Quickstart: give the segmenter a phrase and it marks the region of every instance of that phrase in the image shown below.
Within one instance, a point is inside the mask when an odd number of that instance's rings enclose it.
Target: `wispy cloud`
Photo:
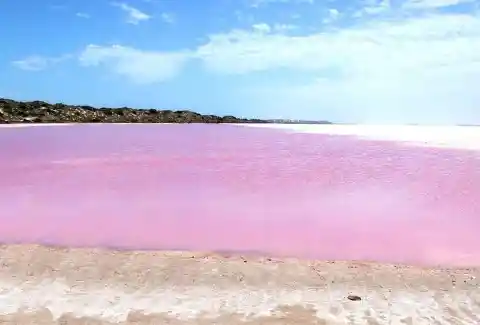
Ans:
[[[340,14],[340,13],[337,9],[333,8],[329,9],[328,10],[328,15],[323,19],[323,23],[331,23],[335,21],[339,18]]]
[[[251,7],[259,7],[263,5],[266,5],[278,3],[291,4],[298,4],[302,3],[313,4],[319,0],[249,0],[249,3]]]
[[[175,15],[171,13],[162,13],[161,16],[162,21],[166,23],[171,24],[175,23],[176,19]]]
[[[113,2],[112,5],[117,7],[127,13],[127,23],[137,25],[141,22],[143,21],[147,21],[151,19],[150,15],[140,10],[125,3],[115,2]]]
[[[183,62],[187,59],[199,60],[208,70],[228,74],[234,74],[285,68],[294,70],[315,72],[333,68],[344,71],[349,76],[356,75],[374,77],[378,76],[412,74],[431,71],[437,69],[464,68],[469,64],[477,65],[480,61],[480,17],[463,14],[451,14],[449,15],[433,15],[402,20],[378,20],[352,28],[335,29],[329,32],[324,31],[302,36],[291,36],[280,31],[295,27],[288,25],[272,25],[265,23],[254,24],[249,31],[236,29],[229,32],[210,35],[207,42],[189,52],[162,52],[146,51],[117,45],[107,47],[90,45],[82,53],[82,61],[92,65],[109,62],[116,62],[115,66],[128,71],[124,66],[132,63],[138,68],[138,62],[144,60],[150,64]],[[15,61],[16,65],[32,70],[41,69],[58,59],[48,59],[38,56],[32,56],[23,60]],[[337,12],[332,9],[331,14],[336,17]],[[143,73],[143,68],[137,70]]]
[[[367,15],[378,15],[386,12],[391,9],[391,4],[390,0],[367,0],[363,1],[364,6],[354,14],[354,17],[361,17]]]
[[[29,57],[19,60],[13,61],[12,64],[16,67],[23,70],[32,71],[38,71],[43,70],[47,68],[49,64],[49,60],[46,58],[39,56],[29,56]]]
[[[271,30],[271,26],[265,23],[257,23],[259,24],[254,24],[252,27],[253,30],[258,32],[265,33],[269,33]]]
[[[333,31],[294,37],[281,34],[260,34],[239,30],[211,35],[208,43],[198,48],[198,55],[210,69],[227,73],[240,73],[284,67],[303,70],[316,70],[333,67],[355,73],[374,75],[393,71],[401,73],[410,68],[417,73],[420,69],[427,69],[480,60],[480,18],[459,14],[457,15],[442,15],[408,19],[403,21],[377,21],[354,28],[347,28]],[[263,30],[267,31],[267,26],[259,25]]]
[[[137,83],[146,83],[161,82],[175,77],[181,70],[189,57],[189,53],[179,52],[176,53],[144,51],[118,45],[106,46],[89,45],[81,53],[79,59],[81,64],[85,66],[103,66],[113,73],[125,76]]]
[[[89,14],[81,12],[77,12],[75,15],[80,18],[88,19],[92,17]]]
[[[403,7],[406,8],[427,9],[425,8],[436,8],[447,7],[457,5],[461,3],[475,2],[475,0],[409,0],[404,3]]]
[[[270,33],[274,32],[279,33],[285,33],[289,31],[293,30],[297,28],[297,26],[290,24],[279,24],[279,23],[271,25],[266,23],[258,23],[252,25],[252,30],[259,33]]]
[[[273,25],[273,29],[278,32],[284,32],[291,31],[299,28],[298,27],[297,25],[289,24],[285,24],[277,23]]]
[[[12,61],[12,65],[19,69],[27,71],[39,71],[44,70],[63,61],[70,59],[73,56],[69,55],[65,55],[57,57],[48,57],[37,55],[32,55],[23,59]]]
[[[334,9],[329,9],[329,13],[331,18],[335,19],[339,16],[340,12],[336,9],[332,8]]]

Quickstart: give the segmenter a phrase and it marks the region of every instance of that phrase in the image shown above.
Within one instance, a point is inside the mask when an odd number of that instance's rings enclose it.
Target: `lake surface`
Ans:
[[[350,259],[427,264],[480,265],[480,151],[412,146],[393,141],[360,140],[354,137],[323,134],[292,133],[279,129],[257,128],[231,125],[109,125],[88,125],[0,128],[0,240],[9,243],[40,243],[82,246],[102,246],[122,248],[210,250],[217,251],[251,251],[281,255],[326,259]]]

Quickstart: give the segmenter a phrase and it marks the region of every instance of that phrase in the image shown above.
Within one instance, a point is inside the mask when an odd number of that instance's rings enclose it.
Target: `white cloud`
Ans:
[[[175,77],[181,70],[188,59],[189,54],[181,52],[177,53],[150,52],[117,45],[109,46],[88,45],[82,52],[79,58],[82,65],[87,66],[104,66],[112,72],[121,75],[123,75],[138,83],[146,83],[161,82]]]
[[[393,78],[423,75],[440,69],[453,71],[480,61],[480,20],[477,16],[459,15],[436,15],[406,20],[372,22],[355,28],[348,28],[327,32],[321,32],[304,36],[292,36],[282,33],[272,33],[276,28],[262,22],[252,26],[253,31],[243,30],[234,30],[227,33],[210,35],[208,42],[188,53],[150,52],[119,46],[106,47],[90,46],[82,53],[82,60],[91,64],[108,63],[117,70],[132,76],[136,71],[141,75],[165,75],[161,71],[178,71],[177,67],[182,66],[188,59],[197,59],[210,71],[225,74],[245,74],[257,71],[265,71],[283,68],[291,70],[322,74],[325,70],[341,72],[336,78],[360,78],[392,80]],[[169,77],[174,73],[166,73]]]
[[[81,12],[77,12],[76,15],[77,17],[87,19],[91,18],[91,16],[89,14]]]
[[[337,9],[331,8],[332,9],[328,9],[328,15],[323,19],[323,23],[327,24],[330,23],[331,23],[338,19],[340,15],[340,13]]]
[[[275,24],[271,25],[266,23],[258,23],[252,25],[252,30],[257,33],[266,33],[264,34],[273,33],[281,33],[283,34],[296,29],[298,28],[298,26],[290,24]]]
[[[37,55],[32,55],[22,59],[11,62],[14,66],[22,70],[31,71],[39,71],[44,70],[67,59],[71,58],[70,54],[58,57],[48,57]]]
[[[332,18],[336,19],[339,15],[340,14],[338,10],[333,8],[334,9],[329,9],[329,13]]]
[[[474,2],[476,1],[474,0],[409,0],[404,3],[404,8],[422,9],[435,8],[447,7],[456,5],[461,3]]]
[[[208,43],[198,48],[198,55],[211,70],[226,73],[245,73],[280,68],[314,71],[329,68],[338,68],[350,74],[382,75],[386,73],[404,73],[406,69],[422,70],[457,64],[480,59],[480,18],[466,15],[436,15],[423,18],[414,18],[404,21],[390,21],[370,23],[360,27],[313,34],[305,36],[290,36],[282,34],[270,34],[236,30],[228,33],[211,35]]]
[[[26,58],[25,59],[13,61],[12,64],[18,68],[24,70],[33,71],[37,71],[44,70],[48,65],[48,59],[40,56],[30,56]]]
[[[260,24],[255,24],[252,26],[253,30],[254,30],[261,33],[269,33],[271,31],[271,27],[268,24],[264,23],[258,23]]]
[[[117,7],[126,12],[127,14],[127,23],[133,24],[136,25],[143,21],[147,21],[147,20],[151,19],[151,16],[143,12],[138,9],[131,6],[125,3],[113,2],[112,5]]]
[[[162,21],[164,21],[166,23],[171,24],[175,23],[176,20],[174,15],[171,13],[162,13],[161,16]]]
[[[391,9],[391,5],[390,0],[365,0],[363,3],[364,5],[365,6],[356,12],[355,11],[354,17],[361,17],[365,15],[377,15],[386,12]]]
[[[253,7],[259,7],[263,5],[273,4],[278,3],[283,3],[298,4],[302,3],[313,4],[315,3],[315,0],[249,0],[250,6]]]
[[[278,32],[285,32],[297,29],[298,27],[298,26],[291,24],[278,24],[278,23],[273,25],[273,30],[274,30]]]
[[[317,81],[309,83],[285,82],[285,86],[253,84],[249,95],[265,111],[269,107],[279,115],[283,112],[312,115],[322,107],[344,112],[350,117],[358,116],[367,121],[375,116],[399,120],[404,116],[431,116],[435,111],[435,118],[444,122],[454,117],[457,110],[462,110],[472,116],[480,97],[474,85],[480,84],[480,17],[460,14],[441,15],[437,14],[424,17],[370,22],[360,26],[302,36],[292,36],[235,30],[228,33],[211,35],[208,43],[198,48],[197,55],[211,72],[226,74],[247,74],[253,72],[274,70],[280,68],[317,76]]]

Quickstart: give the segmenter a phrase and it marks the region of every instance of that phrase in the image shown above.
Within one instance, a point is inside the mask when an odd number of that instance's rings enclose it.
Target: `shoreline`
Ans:
[[[480,136],[480,128],[469,126],[427,125],[365,125],[360,124],[356,125],[334,124],[318,126],[313,125],[263,124],[251,124],[243,126],[253,128],[268,128],[274,130],[280,130],[291,133],[300,133],[350,137],[361,140],[374,141],[388,141],[410,146],[415,147],[446,149],[452,149],[478,151],[480,150],[480,144],[477,140]]]
[[[219,123],[219,124],[250,128],[261,128],[292,133],[296,133],[317,134],[327,136],[333,136],[352,137],[358,140],[392,142],[413,147],[475,151],[480,151],[480,143],[476,140],[480,135],[480,128],[475,128],[471,126],[417,125],[372,125],[314,124],[286,124],[264,123]],[[64,126],[87,125],[180,125],[183,123],[151,123],[147,122],[137,123],[120,122],[116,123],[107,123],[100,122],[96,123],[22,123],[0,124],[0,128],[18,128],[44,126]],[[190,124],[197,125],[203,123],[192,123]]]
[[[36,323],[45,324],[210,324],[214,321],[218,324],[428,324],[447,324],[455,318],[459,325],[465,317],[465,324],[478,323],[480,313],[480,268],[430,268],[391,264],[303,260],[292,258],[275,258],[234,254],[181,251],[122,251],[100,248],[64,248],[36,245],[4,245],[0,246],[2,261],[0,269],[0,321],[14,321],[18,324]],[[360,297],[360,301],[348,300],[349,294]]]

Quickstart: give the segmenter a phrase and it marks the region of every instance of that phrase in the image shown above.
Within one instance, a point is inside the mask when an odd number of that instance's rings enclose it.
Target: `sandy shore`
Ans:
[[[472,150],[476,151],[480,150],[480,127],[472,126],[450,126],[414,125],[344,125],[338,124],[326,125],[286,124],[244,124],[245,127],[267,128],[285,130],[296,133],[306,133],[347,136],[352,136],[361,139],[380,141],[392,141],[414,146],[444,148],[457,149]]]
[[[13,123],[11,124],[0,124],[0,128],[17,128],[43,126],[67,126],[76,125],[72,123],[38,123],[40,124],[32,123],[27,123],[23,124],[19,123]]]
[[[109,250],[53,248],[31,245],[6,245],[0,247],[1,256],[0,293],[0,323],[10,324],[278,324],[476,324],[480,322],[480,306],[479,269],[428,269],[405,266],[350,262],[322,262],[185,252],[125,252]],[[348,299],[349,294],[359,296],[362,300],[354,301]]]

